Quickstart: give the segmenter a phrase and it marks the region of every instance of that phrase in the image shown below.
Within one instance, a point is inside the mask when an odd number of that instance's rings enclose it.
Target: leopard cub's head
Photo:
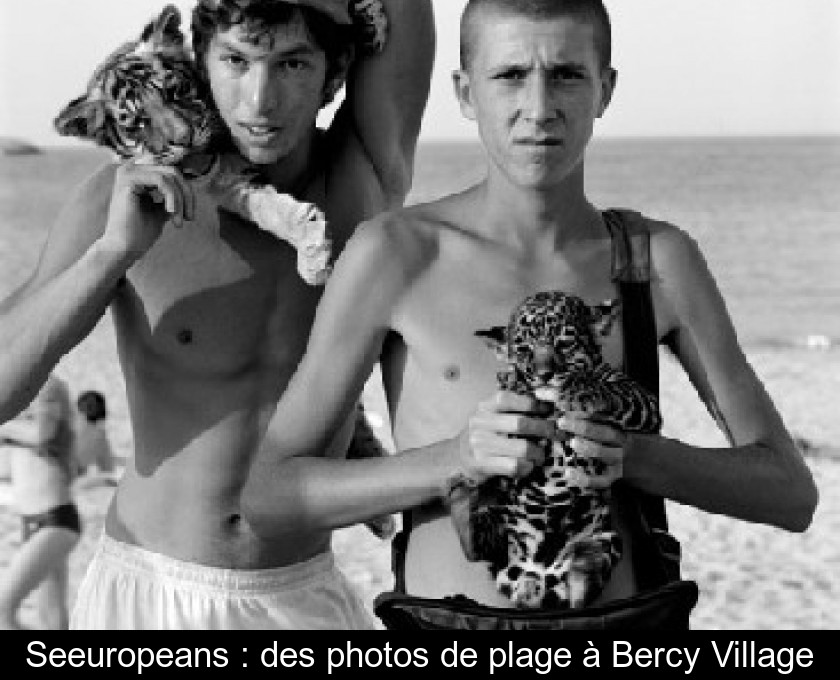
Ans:
[[[570,373],[590,371],[603,361],[598,337],[605,334],[621,309],[618,300],[607,301],[599,305],[589,306],[579,297],[558,291],[539,292],[527,298],[515,308],[506,326],[477,331],[476,335],[484,339],[502,361],[506,362],[515,375],[516,381],[532,390],[557,385]]]

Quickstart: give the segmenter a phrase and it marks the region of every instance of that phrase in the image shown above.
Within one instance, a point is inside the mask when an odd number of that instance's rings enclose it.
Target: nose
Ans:
[[[541,345],[534,348],[534,363],[537,375],[541,378],[545,378],[550,377],[554,369],[554,354],[552,348],[544,345]]]
[[[247,102],[253,114],[268,114],[274,111],[278,105],[280,100],[279,92],[280,86],[280,80],[273,77],[269,68],[259,63],[250,69],[245,84],[246,90],[242,96]]]
[[[535,122],[542,122],[550,120],[555,116],[554,98],[551,86],[545,74],[535,73],[529,78],[526,86],[523,90],[523,113],[528,120]]]

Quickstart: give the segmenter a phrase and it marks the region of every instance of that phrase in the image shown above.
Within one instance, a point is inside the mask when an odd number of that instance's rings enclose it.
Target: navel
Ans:
[[[177,340],[180,344],[185,345],[193,343],[193,333],[191,329],[187,328],[183,328],[178,331],[176,335]]]
[[[450,365],[445,367],[443,375],[446,380],[451,381],[457,381],[460,377],[460,368],[456,365]]]

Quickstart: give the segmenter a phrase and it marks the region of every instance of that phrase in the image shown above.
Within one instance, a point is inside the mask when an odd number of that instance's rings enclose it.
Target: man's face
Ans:
[[[579,168],[592,133],[594,120],[602,115],[612,94],[614,75],[611,69],[602,69],[595,46],[593,29],[590,24],[571,17],[559,17],[541,21],[485,10],[475,18],[473,59],[466,69],[455,73],[456,90],[464,115],[477,122],[481,138],[492,163],[515,184],[532,188],[548,188],[557,185]]]
[[[296,19],[289,23],[271,28],[255,39],[243,26],[237,25],[214,35],[209,44],[206,57],[206,66],[215,103],[240,153],[251,162],[258,164],[272,164],[304,149],[313,131],[316,117],[324,101],[326,70],[326,55],[312,40],[300,16],[296,14]]]

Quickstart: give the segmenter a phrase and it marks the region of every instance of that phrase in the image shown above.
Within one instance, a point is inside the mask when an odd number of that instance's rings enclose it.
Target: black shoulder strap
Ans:
[[[394,577],[394,591],[401,593],[406,593],[405,584],[405,561],[409,536],[411,531],[411,509],[407,509],[401,513],[402,523],[402,529],[393,537],[391,548],[392,570]]]
[[[623,314],[624,360],[624,372],[655,394],[659,394],[658,340],[650,284],[651,273],[650,236],[645,218],[635,211],[612,209],[603,213],[604,221],[613,241],[613,262],[612,275],[621,296]],[[640,510],[640,535],[651,538],[651,530],[667,531],[668,526],[664,499],[620,484],[622,494],[636,499]],[[640,588],[655,587],[668,578],[662,570],[661,557],[654,544],[646,546],[640,545],[636,552],[636,573]]]
[[[604,212],[604,220],[613,242],[612,279],[616,282],[621,296],[624,324],[624,372],[655,394],[659,393],[658,342],[656,332],[655,318],[650,289],[650,253],[649,234],[642,216],[631,211],[608,210]]]

